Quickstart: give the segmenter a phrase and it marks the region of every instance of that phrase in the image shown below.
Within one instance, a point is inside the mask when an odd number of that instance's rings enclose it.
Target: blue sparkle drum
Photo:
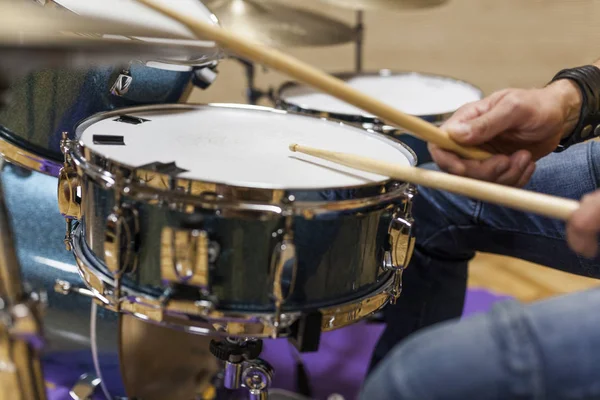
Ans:
[[[185,102],[192,86],[207,87],[216,77],[215,67],[224,55],[214,42],[194,42],[198,47],[198,55],[184,59],[155,59],[141,60],[132,55],[131,61],[125,65],[102,65],[88,69],[48,69],[37,71],[14,83],[10,89],[10,101],[4,109],[0,110],[0,151],[5,159],[29,169],[57,176],[64,159],[59,146],[63,132],[72,132],[76,124],[96,113],[126,107],[142,105]],[[95,17],[101,17],[126,22],[131,19],[137,23],[161,28],[166,32],[193,37],[188,31],[175,22],[131,0],[113,0],[91,1],[56,0],[46,2],[46,7],[55,6],[63,9],[65,13],[74,13]],[[198,0],[180,0],[177,7],[209,23],[218,24],[216,17]],[[110,37],[114,39],[154,41],[159,39]],[[174,39],[160,39],[163,42],[179,42]]]
[[[429,122],[439,125],[447,120],[457,109],[466,104],[484,98],[481,90],[466,82],[443,76],[413,72],[394,72],[387,69],[375,72],[335,74],[341,79],[354,88],[411,115],[419,117]],[[339,99],[297,82],[285,82],[274,95],[275,106],[282,109],[312,115],[318,115],[355,124],[387,134],[400,139],[412,148],[417,155],[420,164],[431,161],[426,143],[412,136],[408,135],[401,129],[389,126],[374,116]]]
[[[76,140],[63,142],[67,163],[59,181],[59,204],[64,216],[74,220],[71,241],[81,276],[93,297],[108,310],[129,314],[153,323],[194,333],[243,338],[295,337],[306,331],[319,333],[349,325],[375,312],[401,292],[401,272],[408,263],[414,245],[410,209],[414,189],[407,184],[289,152],[291,142],[363,154],[414,166],[416,159],[408,147],[384,135],[335,122],[267,108],[229,105],[184,106],[174,105],[123,109],[94,116],[77,127]]]

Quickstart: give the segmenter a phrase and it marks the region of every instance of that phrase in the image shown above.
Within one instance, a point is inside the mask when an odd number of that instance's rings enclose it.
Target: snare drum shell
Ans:
[[[211,211],[198,209],[192,215],[165,207],[124,198],[127,204],[138,211],[140,230],[138,246],[138,268],[127,276],[124,285],[152,296],[160,296],[166,288],[161,279],[161,234],[163,228],[188,229],[192,226],[207,231],[211,241],[217,242],[220,252],[210,271],[210,293],[218,300],[218,309],[251,312],[271,312],[274,308],[272,297],[273,283],[270,266],[275,249],[281,238],[274,238],[278,230],[283,228],[281,218],[254,218],[218,215]],[[366,209],[324,214],[310,219],[295,217],[293,223],[293,240],[296,247],[298,267],[296,281],[290,296],[283,306],[284,311],[306,311],[350,301],[375,291],[391,275],[382,268],[383,253],[389,247],[388,228],[395,202],[387,201]],[[96,268],[104,271],[109,276],[104,260],[104,243],[106,222],[114,207],[114,192],[98,185],[85,176],[82,182],[83,216],[85,228],[85,241],[97,260]],[[323,191],[320,199],[313,200],[351,199],[358,191]]]

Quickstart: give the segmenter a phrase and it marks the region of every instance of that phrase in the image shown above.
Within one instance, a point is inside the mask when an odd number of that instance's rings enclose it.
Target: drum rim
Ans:
[[[98,301],[105,308],[115,312],[126,313],[150,323],[177,329],[182,329],[193,334],[248,338],[273,338],[274,334],[279,338],[287,337],[286,331],[302,315],[304,311],[284,311],[281,315],[281,326],[275,327],[273,323],[276,312],[251,312],[219,310],[210,301],[180,300],[164,303],[162,298],[146,294],[134,287],[122,283],[120,297],[115,296],[116,279],[108,274],[106,268],[98,268],[94,263],[101,263],[87,246],[83,224],[78,224],[73,233],[73,250],[79,274],[89,291],[89,295]],[[323,315],[321,332],[332,331],[355,323],[382,309],[391,300],[397,278],[396,274],[390,272],[375,289],[364,295],[340,304],[326,305],[318,309]],[[193,322],[198,319],[203,326],[208,322],[221,329],[209,331],[203,327],[194,326]],[[178,323],[182,318],[190,324]]]
[[[284,98],[283,92],[293,87],[304,86],[301,82],[288,80],[279,86],[273,95],[273,102],[278,109],[311,115],[315,115],[331,119],[374,126],[381,129],[385,124],[379,118],[356,114],[339,113],[319,110],[290,102]],[[465,80],[459,79],[451,76],[425,72],[383,69],[360,72],[345,72],[333,73],[332,75],[344,81],[350,79],[358,77],[372,77],[376,76],[383,77],[413,75],[434,78],[440,78],[462,84],[472,88],[478,93],[480,98],[483,98],[485,94],[481,88]],[[437,114],[417,115],[413,115],[432,123],[440,123],[445,121],[454,114],[455,111]]]
[[[127,185],[126,195],[143,201],[147,198],[155,199],[158,194],[163,201],[172,199],[179,204],[194,205],[206,208],[217,207],[221,209],[236,209],[242,211],[255,211],[280,215],[283,209],[292,209],[302,214],[309,212],[317,213],[358,209],[374,206],[384,206],[404,195],[407,183],[391,179],[354,186],[300,189],[272,187],[266,188],[246,187],[187,178],[175,178],[178,187],[191,187],[196,184],[204,188],[208,186],[214,188],[213,193],[218,193],[220,189],[243,193],[243,198],[232,195],[225,202],[216,198],[207,198],[203,193],[207,191],[203,189],[199,195],[188,195],[169,188],[164,182],[170,182],[171,176],[118,163],[86,147],[80,140],[82,133],[93,124],[102,120],[128,113],[186,109],[190,110],[205,108],[252,110],[259,112],[296,115],[305,118],[310,118],[356,129],[393,145],[413,158],[408,160],[414,168],[417,163],[417,157],[410,147],[398,140],[380,133],[337,121],[267,107],[239,104],[210,103],[206,104],[164,104],[125,108],[97,114],[81,121],[75,130],[75,139],[69,149],[69,153],[76,165],[80,175],[85,175],[107,189],[113,188],[117,182],[116,175],[133,176],[146,173],[152,174],[159,179],[153,179],[154,183],[132,183]],[[379,195],[357,195],[351,200],[323,201],[295,201],[290,194],[295,193],[311,194],[334,190],[351,190],[353,189],[371,189]],[[258,204],[247,200],[250,199],[262,199]],[[101,167],[97,164],[109,165],[110,170]]]

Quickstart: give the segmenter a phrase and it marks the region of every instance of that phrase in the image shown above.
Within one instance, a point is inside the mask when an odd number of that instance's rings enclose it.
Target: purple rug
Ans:
[[[320,350],[316,353],[301,355],[304,361],[309,373],[315,399],[325,400],[332,394],[337,393],[343,396],[346,400],[355,399],[366,374],[372,352],[384,328],[382,324],[371,324],[362,322],[343,329],[323,334]],[[276,373],[273,384],[274,387],[295,391],[295,363],[290,346],[286,340],[274,340],[266,342],[262,357],[274,366]],[[468,290],[463,316],[467,316],[488,311],[494,303],[509,298],[505,296],[498,296],[484,290]]]
[[[334,393],[340,394],[348,400],[354,399],[358,393],[367,369],[372,351],[383,330],[383,325],[362,322],[346,328],[323,334],[319,352],[302,355],[310,377],[315,399],[324,400]],[[64,354],[44,363],[50,400],[70,400],[69,389],[83,371],[94,371],[88,353],[74,355],[79,359],[80,369],[72,370],[72,357],[70,367],[56,360],[64,360]],[[295,391],[295,363],[291,347],[286,340],[267,340],[265,344],[265,348],[261,357],[273,365],[276,371],[273,387]],[[508,297],[498,296],[484,290],[472,290],[467,295],[463,316],[466,316],[488,311],[493,304]],[[110,373],[118,374],[117,360],[113,360],[115,368]],[[105,398],[100,396],[93,400]]]

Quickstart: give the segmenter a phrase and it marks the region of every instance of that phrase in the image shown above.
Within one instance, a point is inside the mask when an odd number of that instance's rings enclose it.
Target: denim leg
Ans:
[[[563,296],[526,306],[513,301],[500,303],[489,313],[468,318],[460,322],[450,321],[426,329],[402,343],[376,368],[364,386],[360,399],[395,400],[459,400],[470,399],[487,400],[532,399],[580,400],[600,398],[600,350],[600,312],[600,288],[584,292]]]
[[[405,270],[403,292],[397,304],[385,309],[386,329],[376,347],[371,364],[371,369],[398,343],[411,333],[426,326],[460,316],[463,308],[467,277],[467,265],[477,251],[511,256],[581,275],[600,277],[600,258],[589,260],[579,257],[569,249],[565,240],[565,226],[563,222],[472,200],[464,197],[420,187],[414,205],[414,216],[416,223],[416,248],[410,266]],[[574,147],[562,153],[553,154],[538,162],[537,170],[526,189],[576,199],[597,189],[600,175],[600,142],[588,142]]]

